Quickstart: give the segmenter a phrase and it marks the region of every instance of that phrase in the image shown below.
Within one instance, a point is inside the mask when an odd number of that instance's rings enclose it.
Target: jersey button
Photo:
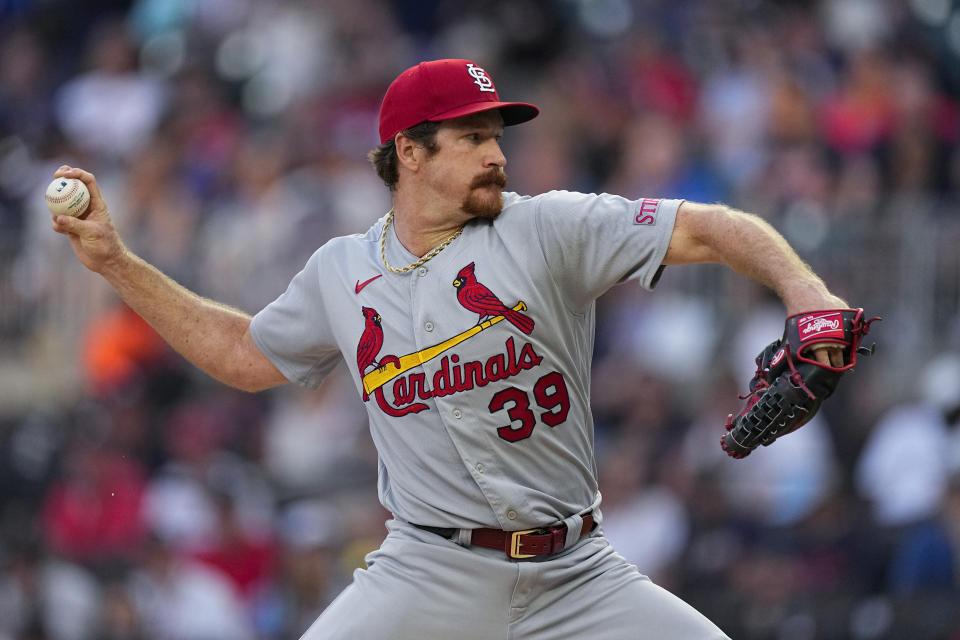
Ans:
[[[456,419],[460,419],[462,418],[462,414],[461,410],[457,409],[454,409],[452,413],[453,413],[453,415]]]
[[[417,272],[420,277],[422,277],[426,275],[428,271],[428,269],[424,266],[422,266],[418,268]]]
[[[514,520],[517,518],[517,514],[518,515],[516,511],[512,509],[508,511],[506,515],[509,520]]]
[[[485,469],[484,465],[482,463],[478,463],[476,466],[476,470],[480,473],[484,473]]]
[[[432,332],[434,329],[434,325],[432,322],[428,321],[424,323],[424,329],[428,332]]]

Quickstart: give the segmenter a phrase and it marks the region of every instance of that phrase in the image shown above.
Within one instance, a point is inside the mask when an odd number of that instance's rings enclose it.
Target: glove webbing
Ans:
[[[800,377],[792,375],[783,375],[771,385],[764,384],[762,389],[758,387],[754,402],[742,416],[736,430],[728,431],[727,438],[738,446],[746,450],[741,457],[760,444],[767,446],[780,437],[806,423],[812,416],[812,412],[805,407],[797,405],[795,399],[801,390],[807,395],[813,396]],[[733,425],[733,416],[726,423],[729,430]],[[791,429],[786,429],[787,424],[796,424]],[[800,380],[800,385],[796,385],[795,378]],[[745,437],[737,438],[738,433]]]

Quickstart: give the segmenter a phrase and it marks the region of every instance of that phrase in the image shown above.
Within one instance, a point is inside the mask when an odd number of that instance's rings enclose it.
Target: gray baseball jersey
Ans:
[[[649,581],[596,531],[586,537],[568,536],[563,551],[534,562],[512,562],[504,552],[466,544],[464,536],[448,539],[409,524],[467,530],[486,527],[515,531],[557,524],[580,532],[586,510],[600,518],[589,394],[595,299],[613,285],[629,279],[653,288],[672,233],[680,201],[555,192],[533,197],[504,194],[504,210],[494,222],[473,220],[453,242],[424,264],[399,275],[386,269],[379,253],[386,217],[364,234],[333,239],[315,253],[284,294],[255,316],[250,330],[257,345],[288,379],[312,388],[344,357],[352,369],[358,395],[366,403],[372,435],[379,452],[379,496],[396,518],[388,522],[388,537],[346,588],[304,635],[302,640],[352,640],[356,638],[432,638],[554,640],[587,635],[598,640],[688,640],[729,639],[698,611]],[[395,267],[417,263],[389,228],[385,240],[386,260]]]
[[[598,505],[589,391],[594,328],[594,300],[613,285],[631,279],[649,288],[654,285],[669,242],[680,200],[630,200],[615,196],[552,191],[532,198],[505,192],[503,213],[493,222],[475,220],[466,225],[461,236],[421,267],[399,275],[386,270],[379,254],[384,218],[364,234],[335,238],[319,248],[283,294],[254,317],[250,331],[256,344],[289,380],[313,388],[344,357],[349,364],[359,393],[366,403],[372,435],[379,453],[379,496],[384,506],[403,521],[439,527],[521,529],[550,525]],[[386,256],[392,266],[408,265],[418,259],[401,246],[391,227],[386,237]]]

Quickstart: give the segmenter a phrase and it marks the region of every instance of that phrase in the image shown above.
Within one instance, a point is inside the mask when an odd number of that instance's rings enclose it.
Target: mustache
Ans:
[[[481,188],[487,186],[492,186],[494,185],[503,188],[507,185],[507,179],[505,173],[500,167],[487,173],[477,176],[472,182],[470,186],[471,189]]]

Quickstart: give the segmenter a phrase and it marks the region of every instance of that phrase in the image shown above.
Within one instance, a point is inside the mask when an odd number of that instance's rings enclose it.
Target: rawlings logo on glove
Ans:
[[[804,340],[812,336],[837,337],[842,338],[842,314],[838,312],[827,314],[810,314],[800,317],[797,321],[800,337]]]
[[[833,393],[842,375],[856,366],[857,355],[871,355],[876,345],[861,347],[860,342],[869,332],[870,324],[880,318],[863,319],[863,309],[842,309],[800,313],[787,318],[783,337],[771,343],[756,358],[757,370],[750,384],[744,409],[735,418],[732,413],[727,418],[726,431],[721,440],[722,448],[733,458],[744,458],[759,445],[767,446],[778,438],[806,424],[818,411],[822,402]],[[843,349],[843,366],[824,365],[813,357],[813,351],[824,346]]]

